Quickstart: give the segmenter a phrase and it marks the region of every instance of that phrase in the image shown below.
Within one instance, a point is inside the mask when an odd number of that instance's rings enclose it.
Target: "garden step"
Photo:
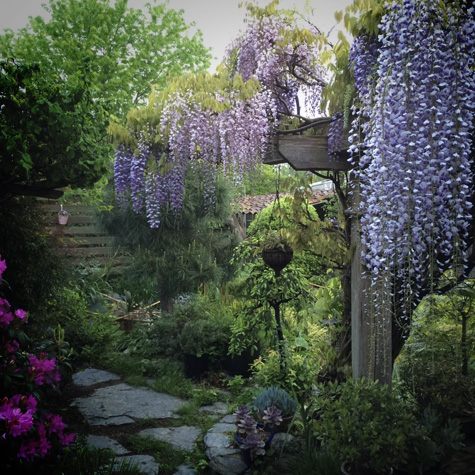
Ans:
[[[75,399],[74,402],[89,424],[94,426],[119,425],[133,423],[141,419],[155,419],[180,418],[175,412],[186,403],[184,400],[164,393],[158,393],[150,389],[135,387],[122,383],[114,385],[98,388],[88,397]]]
[[[168,443],[173,447],[179,450],[184,450],[190,452],[194,452],[194,444],[201,433],[201,430],[195,427],[189,426],[183,426],[181,427],[159,428],[151,428],[140,431],[138,435],[152,437],[152,438],[164,441]]]

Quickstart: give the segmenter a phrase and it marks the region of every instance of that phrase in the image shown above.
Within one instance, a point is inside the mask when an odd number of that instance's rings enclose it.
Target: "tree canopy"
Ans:
[[[3,130],[0,176],[3,183],[18,185],[16,191],[28,186],[31,195],[38,187],[50,189],[67,185],[79,187],[89,186],[104,174],[106,164],[112,150],[106,135],[107,126],[112,116],[118,120],[134,105],[140,104],[149,94],[153,87],[162,88],[169,77],[202,70],[208,67],[211,56],[208,49],[203,45],[201,31],[190,36],[190,26],[185,23],[182,11],[167,10],[167,4],[149,4],[146,12],[128,8],[126,0],[117,0],[112,7],[107,0],[52,0],[45,8],[52,18],[47,21],[41,17],[32,18],[28,26],[18,31],[7,30],[0,37],[0,55],[5,65],[2,69],[2,81],[6,88],[2,92],[3,106],[13,114],[9,117],[2,116]]]

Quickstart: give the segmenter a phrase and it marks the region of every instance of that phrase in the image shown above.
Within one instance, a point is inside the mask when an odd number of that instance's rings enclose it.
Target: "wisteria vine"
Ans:
[[[359,163],[361,192],[363,261],[376,280],[388,272],[402,282],[408,299],[417,294],[428,276],[446,270],[448,262],[460,262],[465,250],[464,244],[470,220],[472,176],[469,159],[472,144],[470,136],[474,115],[475,93],[474,53],[475,49],[475,24],[470,13],[447,5],[442,13],[439,3],[426,0],[405,0],[389,4],[382,19],[378,41],[363,35],[355,40],[351,53],[358,95],[357,118],[353,125],[353,161]]]
[[[117,146],[114,169],[117,196],[120,206],[130,202],[137,213],[145,211],[151,228],[159,228],[160,215],[165,207],[179,213],[182,205],[184,181],[191,164],[200,164],[204,173],[200,174],[202,178],[206,196],[213,202],[215,178],[218,168],[239,187],[246,175],[253,172],[266,154],[272,133],[289,118],[299,118],[302,98],[307,112],[313,114],[318,110],[325,78],[324,69],[320,66],[319,51],[311,35],[304,35],[300,38],[295,37],[295,26],[286,18],[276,15],[250,16],[246,31],[228,47],[225,59],[229,80],[226,88],[199,91],[179,87],[171,93],[165,102],[155,105],[160,111],[160,119],[155,131],[131,130],[135,140],[134,151],[124,144]]]

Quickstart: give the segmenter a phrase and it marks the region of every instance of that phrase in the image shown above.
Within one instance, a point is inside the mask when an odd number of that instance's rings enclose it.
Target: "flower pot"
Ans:
[[[250,366],[258,356],[257,357],[257,353],[253,353],[251,349],[249,348],[245,350],[239,355],[229,356],[224,360],[223,368],[227,371],[227,373],[232,376],[241,375],[247,377],[251,375]]]
[[[209,370],[209,355],[205,354],[199,357],[193,354],[184,354],[184,368],[186,377],[191,379],[196,378],[200,378],[203,374]]]
[[[263,437],[265,434],[266,438],[264,441],[265,447],[266,452],[270,447],[270,445],[274,436],[274,432],[269,430],[264,430],[264,424],[258,423],[257,426],[258,428],[263,430]],[[254,460],[251,453],[251,449],[241,449],[241,455],[242,459],[246,465],[251,466]],[[235,439],[238,444],[241,448],[243,441],[238,434],[237,430],[235,433]]]
[[[68,221],[69,217],[69,215],[67,214],[62,214],[58,213],[58,224],[62,225],[66,225]]]
[[[279,276],[281,272],[291,261],[293,257],[293,251],[284,251],[280,249],[266,249],[262,251],[262,257],[265,263],[275,271],[276,276]]]

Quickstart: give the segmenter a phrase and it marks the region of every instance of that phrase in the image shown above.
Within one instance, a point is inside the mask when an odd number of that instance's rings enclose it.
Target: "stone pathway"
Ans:
[[[142,420],[180,418],[175,412],[187,402],[164,393],[159,393],[146,388],[134,387],[122,382],[118,376],[105,371],[94,369],[87,369],[73,375],[73,384],[79,388],[88,388],[94,390],[90,395],[74,399],[75,404],[93,432],[93,428],[113,428],[128,427]],[[227,415],[228,407],[223,401],[209,406],[200,407],[201,412],[221,419],[207,432],[204,439],[209,465],[214,473],[225,475],[240,475],[246,473],[247,467],[241,459],[239,450],[235,448],[229,434],[235,431],[233,416]],[[144,474],[155,475],[159,473],[159,464],[150,455],[134,455],[116,440],[108,436],[90,434],[86,437],[88,444],[92,447],[111,449],[117,456],[117,465],[125,460],[138,465]],[[138,435],[148,436],[168,443],[174,448],[190,452],[194,451],[194,444],[202,432],[199,428],[187,426],[179,427],[162,427],[150,428],[138,431]],[[191,468],[183,464],[174,475],[192,475],[197,473]]]

